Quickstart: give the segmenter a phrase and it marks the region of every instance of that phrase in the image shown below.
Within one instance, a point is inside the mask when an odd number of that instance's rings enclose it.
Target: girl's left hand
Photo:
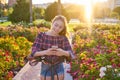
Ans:
[[[57,47],[55,55],[58,56],[64,56],[65,55],[65,51],[63,50],[64,49],[58,48]]]

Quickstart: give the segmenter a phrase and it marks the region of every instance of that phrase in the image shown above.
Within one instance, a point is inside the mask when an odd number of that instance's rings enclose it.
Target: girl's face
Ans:
[[[52,26],[51,30],[55,33],[58,34],[64,29],[64,25],[63,21],[59,20],[55,20],[52,25]]]

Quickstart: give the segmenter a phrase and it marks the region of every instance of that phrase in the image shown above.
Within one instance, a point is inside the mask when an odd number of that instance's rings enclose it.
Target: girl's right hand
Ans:
[[[56,51],[58,51],[54,48],[49,48],[48,50],[47,48],[45,55],[50,56],[51,55],[55,55]]]

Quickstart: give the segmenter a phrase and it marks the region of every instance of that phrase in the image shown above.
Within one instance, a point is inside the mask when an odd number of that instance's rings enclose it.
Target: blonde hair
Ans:
[[[67,21],[65,17],[61,15],[59,15],[55,16],[52,20],[52,24],[53,23],[57,20],[61,20],[64,24],[64,29],[58,34],[61,35],[66,36],[67,32]]]

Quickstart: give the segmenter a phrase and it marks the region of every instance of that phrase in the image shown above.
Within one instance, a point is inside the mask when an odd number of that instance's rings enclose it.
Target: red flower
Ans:
[[[18,66],[19,65],[19,61],[16,61],[16,65]]]
[[[119,62],[118,67],[120,67],[120,63]]]
[[[7,56],[5,61],[9,62],[10,61],[8,57]]]
[[[95,76],[92,76],[92,80],[95,80]]]
[[[10,71],[8,73],[8,78],[10,78],[14,77],[13,73],[14,72]]]
[[[5,56],[9,56],[9,52],[7,51],[5,51]]]

